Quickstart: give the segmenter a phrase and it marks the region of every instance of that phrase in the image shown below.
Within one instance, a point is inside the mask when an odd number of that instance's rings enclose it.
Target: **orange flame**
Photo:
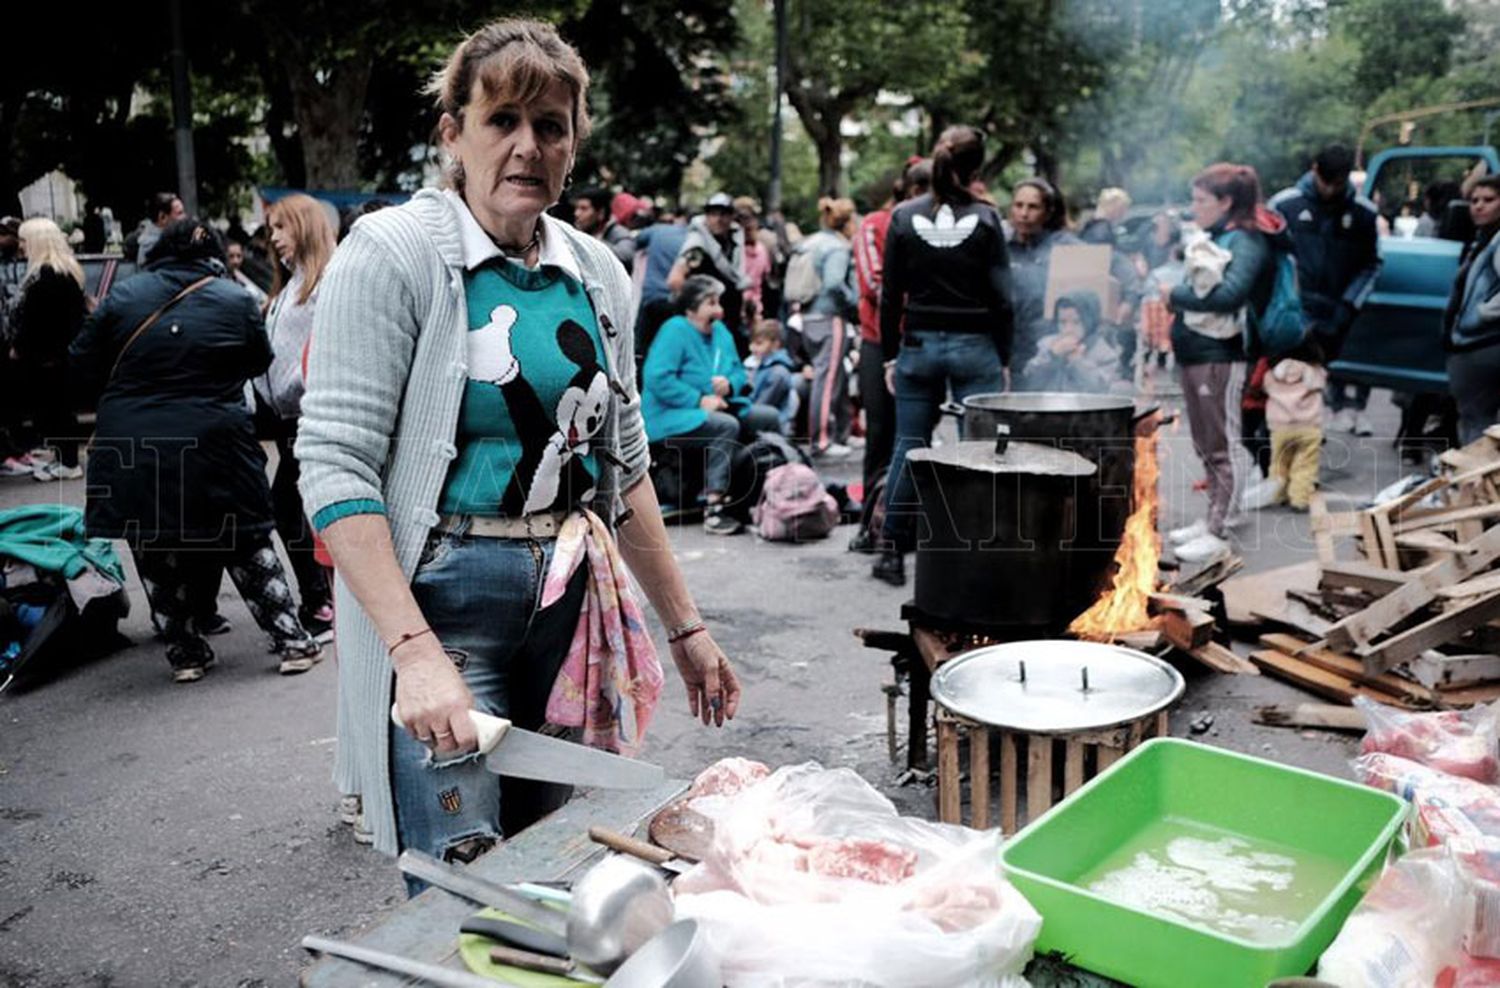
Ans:
[[[1107,641],[1127,632],[1148,629],[1154,624],[1148,610],[1149,595],[1156,589],[1161,545],[1156,529],[1158,468],[1155,429],[1135,437],[1135,472],[1133,484],[1134,510],[1127,520],[1123,539],[1115,557],[1116,573],[1111,590],[1069,625],[1069,633],[1086,640]]]

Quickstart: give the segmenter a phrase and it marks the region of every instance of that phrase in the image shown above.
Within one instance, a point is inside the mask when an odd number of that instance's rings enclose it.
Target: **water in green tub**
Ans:
[[[1341,880],[1346,870],[1338,863],[1296,849],[1169,816],[1153,822],[1075,883],[1099,896],[1136,909],[1257,943],[1285,943]]]

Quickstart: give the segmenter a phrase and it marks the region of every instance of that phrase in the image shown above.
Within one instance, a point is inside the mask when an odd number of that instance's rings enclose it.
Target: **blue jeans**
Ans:
[[[518,727],[534,730],[542,725],[548,696],[571,643],[586,590],[587,567],[581,567],[563,597],[546,609],[538,609],[543,581],[554,552],[555,540],[477,538],[458,532],[433,533],[411,584],[422,614],[459,667],[479,710],[510,719]],[[400,847],[418,849],[436,857],[469,859],[561,805],[570,796],[570,787],[495,776],[473,755],[435,764],[428,750],[403,728],[391,726],[391,775]],[[416,895],[425,885],[408,880],[408,892]]]
[[[916,520],[919,514],[914,483],[905,464],[908,451],[927,446],[940,415],[940,409],[950,387],[955,401],[975,394],[1000,392],[1003,387],[1003,369],[993,338],[985,334],[910,330],[905,333],[895,370],[896,437],[887,484],[887,505],[882,532],[883,542],[902,551],[914,548]]]

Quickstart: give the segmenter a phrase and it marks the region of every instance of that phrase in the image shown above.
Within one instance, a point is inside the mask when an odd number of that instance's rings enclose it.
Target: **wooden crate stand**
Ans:
[[[983,830],[997,823],[1003,834],[1011,835],[1150,737],[1169,737],[1168,712],[1163,711],[1121,727],[1059,735],[1030,734],[1006,730],[968,720],[938,706],[936,714],[939,821],[964,825]],[[963,820],[963,777],[967,767],[969,820]],[[993,795],[998,787],[998,815]],[[998,759],[992,759],[992,748],[998,751]],[[962,749],[969,755],[965,767]],[[997,771],[991,769],[993,761],[998,761]]]

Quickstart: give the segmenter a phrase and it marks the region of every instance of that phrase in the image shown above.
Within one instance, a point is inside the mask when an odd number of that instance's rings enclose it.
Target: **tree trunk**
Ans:
[[[293,113],[301,139],[307,189],[356,189],[360,183],[358,152],[359,130],[364,117],[364,102],[373,62],[369,53],[352,53],[329,72],[325,83],[320,84],[311,67],[304,64],[288,64],[291,60],[283,58],[293,101]]]
[[[301,142],[306,189],[356,189],[360,183],[358,152],[359,132],[365,116],[364,106],[373,64],[372,49],[353,40],[339,48],[335,60],[315,58],[318,40],[305,38],[295,27],[268,17],[265,21],[266,36],[290,93],[292,113]]]
[[[256,60],[261,78],[267,94],[264,127],[282,173],[282,179],[287,186],[294,188],[306,188],[306,173],[300,133],[293,127],[292,100],[289,87],[267,52],[261,51]]]
[[[788,88],[788,98],[814,145],[818,157],[819,195],[838,196],[843,190],[842,154],[843,144],[841,129],[842,121],[852,103],[848,93],[836,98],[824,92],[815,92],[798,84],[794,68],[792,81]]]

